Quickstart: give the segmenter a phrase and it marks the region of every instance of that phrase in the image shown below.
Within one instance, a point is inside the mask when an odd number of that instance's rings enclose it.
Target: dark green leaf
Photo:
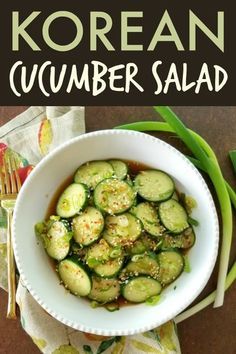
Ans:
[[[93,354],[93,352],[90,346],[89,345],[85,345],[84,344],[83,349],[86,354]]]
[[[98,348],[97,353],[98,354],[100,354],[107,350],[108,348],[112,346],[113,343],[117,341],[116,337],[112,337],[111,339],[101,342],[101,343]]]

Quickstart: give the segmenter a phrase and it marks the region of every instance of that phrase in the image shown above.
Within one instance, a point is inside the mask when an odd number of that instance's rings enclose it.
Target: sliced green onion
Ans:
[[[154,296],[153,296],[147,299],[145,302],[146,305],[153,306],[159,303],[161,298],[161,295],[156,295]]]
[[[92,301],[91,300],[90,305],[92,308],[96,308],[100,306],[100,304],[96,301]]]
[[[189,216],[188,217],[188,223],[193,226],[198,226],[199,224],[199,222],[195,219]]]
[[[60,216],[55,215],[51,215],[50,218],[50,220],[55,221],[59,221],[60,220]]]
[[[144,256],[144,254],[137,254],[133,256],[132,256],[131,260],[134,262],[138,262],[138,260],[142,259]]]
[[[95,258],[89,258],[87,261],[88,266],[91,268],[93,268],[101,264],[102,263],[101,260],[99,260]]]
[[[110,256],[112,258],[117,258],[121,256],[122,252],[122,251],[120,247],[118,248],[119,247],[115,248],[111,251]]]
[[[120,308],[118,303],[116,302],[111,302],[113,303],[109,303],[105,305],[105,308],[110,312],[118,311]]]
[[[188,256],[186,254],[184,257],[184,271],[188,273],[192,272],[191,271],[191,268]]]

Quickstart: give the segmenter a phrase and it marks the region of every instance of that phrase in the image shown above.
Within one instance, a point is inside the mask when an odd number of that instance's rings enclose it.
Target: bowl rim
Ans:
[[[95,138],[102,135],[116,135],[123,134],[129,136],[139,136],[147,140],[154,141],[158,140],[158,143],[164,146],[172,152],[176,154],[185,161],[194,172],[205,191],[212,209],[213,222],[214,228],[214,249],[212,249],[212,253],[208,269],[202,276],[201,286],[184,299],[181,305],[176,307],[175,310],[169,311],[167,315],[161,321],[162,324],[172,319],[188,307],[201,292],[207,283],[214,268],[218,252],[219,240],[219,223],[215,205],[212,196],[206,183],[199,171],[197,169],[187,157],[173,146],[158,138],[148,134],[141,132],[119,129],[106,129],[104,130],[94,131],[80,135],[69,140],[57,147],[39,162],[27,178],[21,189],[16,202],[13,219],[12,228],[12,237],[15,260],[22,280],[24,285],[36,301],[46,312],[59,321],[68,326],[80,331],[105,336],[110,336],[131,335],[148,331],[160,325],[159,317],[154,318],[152,322],[136,329],[123,330],[111,329],[101,329],[80,324],[77,322],[66,319],[61,315],[48,307],[28,281],[26,276],[22,268],[18,250],[18,245],[16,233],[16,221],[18,217],[18,212],[24,196],[24,192],[28,187],[29,182],[34,179],[38,172],[46,164],[58,154],[69,146],[75,144],[81,140]]]

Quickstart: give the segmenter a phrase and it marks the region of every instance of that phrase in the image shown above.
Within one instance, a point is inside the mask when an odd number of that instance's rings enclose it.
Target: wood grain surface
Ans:
[[[178,330],[183,354],[236,354],[236,282],[226,293],[224,306],[215,310],[210,306],[196,315],[178,325]],[[233,173],[228,157],[228,151],[236,148],[236,107],[172,107],[175,111],[189,127],[196,131],[204,137],[214,149],[218,158],[226,179],[231,182],[234,187],[236,186],[236,177]],[[145,120],[156,119],[157,116],[151,107],[86,107],[86,123],[87,131],[92,131],[107,128],[111,128],[117,125],[140,120]],[[7,295],[1,289],[0,294],[0,354],[35,354],[40,352],[30,338],[22,329],[19,320],[15,321],[5,320]],[[5,123],[27,108],[28,107],[0,107],[0,125]],[[186,149],[179,140],[171,135],[161,134],[154,134],[180,149],[184,153]],[[211,291],[215,290],[218,264],[217,264],[212,276],[203,292],[198,299],[202,298]],[[234,235],[231,259],[231,265],[236,256],[236,238]]]

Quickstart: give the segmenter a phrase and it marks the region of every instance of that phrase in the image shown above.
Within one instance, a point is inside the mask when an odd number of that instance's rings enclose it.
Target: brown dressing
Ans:
[[[73,176],[68,176],[63,182],[57,189],[53,196],[51,201],[50,202],[46,212],[46,221],[51,215],[55,215],[56,213],[56,208],[57,202],[60,196],[66,188],[68,186],[73,182]]]
[[[128,301],[121,295],[116,301],[116,303],[120,306],[118,307],[131,306],[136,304],[134,303],[132,303]]]
[[[123,160],[127,163],[129,171],[131,176],[135,176],[141,171],[146,170],[151,168],[149,167],[144,164],[138,162],[132,161]]]

